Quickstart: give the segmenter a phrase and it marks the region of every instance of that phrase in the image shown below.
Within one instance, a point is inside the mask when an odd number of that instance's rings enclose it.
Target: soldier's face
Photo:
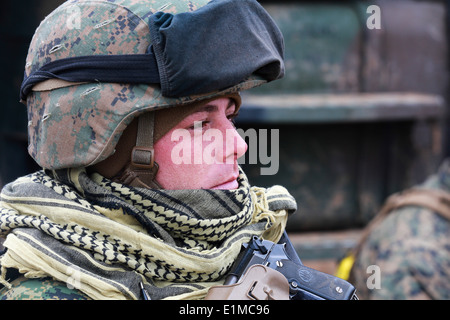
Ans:
[[[239,173],[237,159],[247,152],[247,145],[237,132],[232,121],[235,113],[235,108],[234,100],[227,98],[220,98],[207,103],[197,111],[184,119],[157,141],[154,146],[155,152],[155,160],[160,166],[155,180],[165,189],[235,189],[239,186],[236,180]]]

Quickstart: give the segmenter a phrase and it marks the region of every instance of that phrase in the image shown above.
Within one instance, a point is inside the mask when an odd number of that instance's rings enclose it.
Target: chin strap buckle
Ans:
[[[132,150],[131,155],[131,160],[124,173],[123,177],[127,184],[135,187],[139,187],[155,189],[161,189],[161,186],[156,181],[156,177],[159,167],[155,161],[153,144],[154,118],[154,112],[147,112],[139,116],[138,123],[138,127],[136,145]]]
[[[150,147],[135,146],[132,150],[131,155],[131,165],[134,167],[141,169],[147,169],[149,170],[153,168],[154,164],[154,148]]]

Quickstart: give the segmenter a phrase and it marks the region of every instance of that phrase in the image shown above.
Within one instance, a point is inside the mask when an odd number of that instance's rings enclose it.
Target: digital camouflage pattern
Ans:
[[[123,131],[133,118],[146,111],[177,105],[185,104],[232,92],[249,89],[267,81],[255,76],[222,91],[201,95],[177,98],[162,97],[159,86],[144,84],[138,85],[107,83],[71,83],[60,80],[51,79],[34,86],[33,91],[27,98],[28,114],[29,153],[41,167],[52,169],[87,166],[101,161],[113,154],[115,146]],[[27,76],[47,63],[68,57],[94,55],[144,54],[150,44],[150,36],[146,18],[158,11],[177,13],[196,10],[206,4],[208,0],[178,0],[167,2],[143,0],[79,0],[66,2],[51,13],[41,22],[31,42],[25,66]]]
[[[10,289],[4,288],[0,290],[0,300],[89,300],[91,299],[78,290],[69,288],[67,284],[54,280],[50,278],[28,279],[24,277],[20,277],[11,282],[12,288]]]
[[[363,299],[450,299],[450,221],[438,214],[428,209],[416,206],[406,206],[390,213],[380,225],[373,230],[356,259],[351,276],[351,280],[357,288],[359,297]],[[439,189],[450,192],[450,158],[441,167],[436,175],[429,178],[421,187],[435,189]],[[376,274],[367,269],[371,265],[379,266],[379,289],[376,285]]]

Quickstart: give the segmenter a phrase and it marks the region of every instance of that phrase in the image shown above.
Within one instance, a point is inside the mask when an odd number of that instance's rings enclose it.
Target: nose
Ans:
[[[234,133],[235,132],[237,137],[236,138],[236,159],[240,158],[241,157],[247,152],[248,146],[244,139],[240,136],[236,129],[234,129]]]
[[[235,127],[232,124],[226,131],[226,138],[224,143],[224,147],[225,153],[224,152],[225,159],[223,160],[227,163],[234,163],[247,152],[248,146],[244,139],[241,137]]]

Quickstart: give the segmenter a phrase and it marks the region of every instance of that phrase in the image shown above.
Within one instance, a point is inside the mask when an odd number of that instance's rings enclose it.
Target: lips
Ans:
[[[226,190],[230,190],[237,189],[239,185],[238,184],[237,180],[237,176],[235,176],[230,179],[224,182],[213,187],[212,189]]]

